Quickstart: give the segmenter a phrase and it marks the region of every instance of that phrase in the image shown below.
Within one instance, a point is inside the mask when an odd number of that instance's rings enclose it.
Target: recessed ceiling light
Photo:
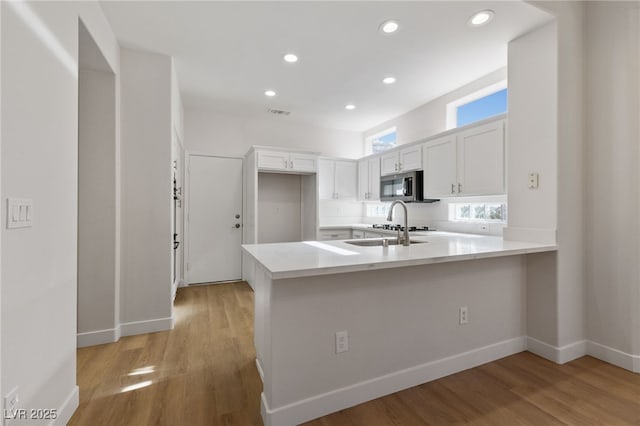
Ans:
[[[355,105],[351,104],[347,104],[346,106],[345,104],[345,109],[348,110],[353,110],[357,107]]]
[[[287,53],[289,54],[285,54],[283,58],[284,60],[285,61],[289,63],[294,63],[298,61],[298,56],[292,53]]]
[[[392,84],[396,82],[396,78],[394,77],[388,76],[390,77],[386,77],[382,80],[384,84],[388,84],[388,85]]]
[[[276,94],[276,92],[272,90],[266,90],[264,93],[266,96],[271,97],[275,96]]]
[[[470,25],[475,26],[481,26],[486,24],[492,20],[494,13],[492,10],[483,10],[474,14],[468,21]]]
[[[383,33],[387,34],[390,34],[395,32],[399,29],[399,25],[397,21],[393,20],[389,20],[384,22],[380,25],[380,29]]]

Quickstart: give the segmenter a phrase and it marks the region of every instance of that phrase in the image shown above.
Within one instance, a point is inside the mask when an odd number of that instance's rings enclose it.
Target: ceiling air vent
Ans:
[[[283,110],[273,109],[267,109],[268,112],[273,114],[276,115],[283,116],[287,116],[291,114],[291,112]]]

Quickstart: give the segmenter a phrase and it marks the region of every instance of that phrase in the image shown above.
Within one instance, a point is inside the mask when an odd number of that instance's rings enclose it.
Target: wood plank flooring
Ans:
[[[254,364],[253,333],[253,294],[245,282],[178,289],[176,300],[176,328],[171,331],[123,338],[117,343],[78,349],[78,383],[80,387],[80,405],[69,425],[156,425],[179,426],[220,425],[261,425],[259,406],[262,386]],[[520,425],[640,425],[640,376],[589,357],[584,357],[564,365],[558,365],[525,352],[353,407],[307,423],[307,426]]]

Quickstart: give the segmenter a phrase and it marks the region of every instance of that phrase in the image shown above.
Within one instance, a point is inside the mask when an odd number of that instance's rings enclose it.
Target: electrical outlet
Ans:
[[[459,308],[459,324],[462,325],[466,324],[469,322],[468,315],[468,307],[466,306],[464,306]]]
[[[344,331],[340,331],[335,333],[335,348],[336,354],[348,351],[349,349],[348,337],[348,333],[345,329]]]
[[[20,418],[20,415],[18,409],[19,402],[18,387],[14,387],[9,393],[5,395],[4,399],[3,410],[3,424],[7,424],[10,419]]]

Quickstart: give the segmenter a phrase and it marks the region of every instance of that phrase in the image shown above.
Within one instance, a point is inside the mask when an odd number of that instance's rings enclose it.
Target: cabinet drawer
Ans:
[[[334,240],[351,239],[351,231],[348,229],[326,229],[319,232],[319,240]]]

